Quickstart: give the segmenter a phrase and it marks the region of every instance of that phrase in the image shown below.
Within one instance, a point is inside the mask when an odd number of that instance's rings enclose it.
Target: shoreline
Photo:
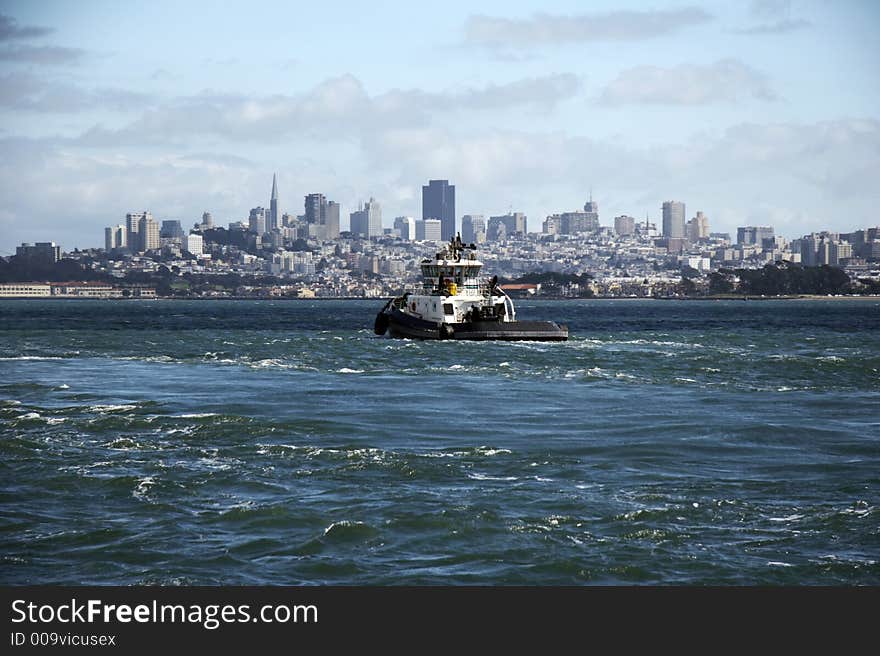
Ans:
[[[658,301],[670,302],[681,301],[823,301],[880,301],[880,295],[864,295],[842,296],[818,295],[772,296],[728,295],[724,296],[678,297],[602,297],[582,298],[560,297],[514,297],[515,302],[528,301],[544,302],[549,301],[611,301],[615,302]],[[131,302],[176,301],[282,301],[286,302],[327,301],[361,301],[381,302],[396,298],[393,296],[386,296],[366,298],[362,297],[317,297],[313,298],[229,296],[221,297],[177,297],[171,296],[148,298],[119,298],[42,296],[22,297],[0,297],[0,301],[86,301]]]

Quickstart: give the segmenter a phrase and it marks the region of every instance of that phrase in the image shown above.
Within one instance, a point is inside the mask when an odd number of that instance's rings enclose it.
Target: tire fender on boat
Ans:
[[[449,339],[453,338],[454,334],[454,330],[452,326],[446,323],[442,323],[439,329],[439,335],[440,339]]]

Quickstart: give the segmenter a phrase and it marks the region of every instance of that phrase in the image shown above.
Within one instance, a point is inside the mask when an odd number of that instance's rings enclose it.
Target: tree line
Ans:
[[[861,293],[863,288],[855,289],[849,277],[842,269],[826,265],[810,266],[783,262],[770,263],[759,269],[729,269],[723,268],[708,275],[708,292],[712,295],[734,294],[776,296],[795,295],[819,295]]]

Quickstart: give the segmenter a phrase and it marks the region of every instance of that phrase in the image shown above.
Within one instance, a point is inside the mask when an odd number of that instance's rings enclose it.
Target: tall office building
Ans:
[[[615,233],[619,236],[632,236],[635,232],[635,218],[627,215],[622,215],[614,218],[614,225]]]
[[[481,243],[485,241],[486,237],[486,223],[483,215],[469,215],[462,216],[462,228],[461,233],[463,242],[468,244],[475,243]]]
[[[339,203],[328,201],[324,195],[319,193],[314,193],[305,196],[304,201],[305,215],[304,213],[305,222],[310,226],[321,226],[308,228],[309,234],[321,239],[336,239],[339,235],[339,218],[340,212]]]
[[[202,221],[200,227],[205,230],[213,229],[213,222],[212,213],[205,211],[202,216]]]
[[[151,214],[147,214],[138,221],[138,230],[137,234],[138,240],[138,252],[146,252],[152,250],[157,250],[161,247],[159,224],[153,220]]]
[[[757,245],[762,246],[764,239],[773,239],[775,233],[773,227],[765,226],[746,226],[737,228],[737,245]]]
[[[516,234],[525,235],[527,231],[527,218],[525,214],[520,212],[516,212],[503,215],[490,217],[487,230],[487,239],[490,241],[497,241],[505,239]]]
[[[666,238],[682,239],[686,237],[685,203],[674,201],[665,201],[662,206],[662,216],[663,236]]]
[[[591,226],[588,230],[598,229],[599,225],[598,206],[598,202],[593,200],[591,190],[589,200],[584,205],[584,212],[588,215],[586,219],[587,224]]]
[[[249,231],[255,233],[258,235],[262,235],[267,232],[266,215],[266,209],[260,207],[250,209],[249,220]]]
[[[394,229],[397,230],[401,239],[409,241],[413,241],[416,237],[415,232],[415,221],[414,217],[403,216],[394,218]]]
[[[350,232],[355,235],[366,238],[369,236],[369,213],[363,209],[362,203],[359,210],[350,213]]]
[[[381,206],[372,196],[369,201],[364,205],[364,209],[368,214],[368,237],[377,237],[382,236],[383,232],[382,229]]]
[[[31,264],[53,264],[60,260],[60,247],[53,242],[38,242],[34,244],[24,243],[16,249],[16,259]]]
[[[145,210],[144,212],[126,213],[126,242],[129,248],[134,251],[139,248],[140,241],[138,234],[141,219],[148,217],[152,220],[152,216],[150,212]]]
[[[125,248],[127,245],[127,233],[125,225],[120,224],[118,225],[105,228],[105,250],[109,252],[115,249]]]
[[[199,234],[192,233],[187,235],[185,241],[185,247],[188,252],[194,255],[202,255],[204,251],[204,246],[203,237]]]
[[[709,228],[708,219],[702,211],[698,211],[695,216],[690,219],[687,224],[687,237],[691,243],[695,243],[703,239],[707,239],[710,235]]]
[[[553,215],[548,215],[542,223],[542,233],[548,235],[556,235],[561,233],[561,218],[559,214],[555,214]]]
[[[313,193],[306,196],[304,201],[305,213],[305,219],[308,224],[321,224],[326,212],[326,199],[323,194]]]
[[[805,266],[815,266],[819,264],[818,259],[818,251],[820,240],[820,238],[814,233],[804,237],[800,240],[800,247],[801,263]]]
[[[426,219],[415,222],[416,241],[433,241],[438,242],[442,240],[442,224],[440,220],[436,219]]]
[[[841,260],[850,259],[853,255],[853,250],[851,245],[845,241],[831,241],[830,258],[829,264],[833,266],[838,266],[841,264]]]
[[[276,176],[274,173],[270,201],[269,213],[267,223],[268,230],[275,231],[281,228],[279,208],[278,207],[278,197]]]
[[[184,234],[181,224],[179,220],[163,220],[160,230],[160,239],[170,239],[183,240]]]
[[[359,210],[350,214],[350,232],[366,238],[382,236],[381,210],[381,206],[372,196],[370,200],[362,205]]]
[[[328,201],[326,205],[325,218],[324,220],[326,229],[325,232],[325,238],[329,240],[334,240],[339,238],[340,230],[340,204],[334,201]]]
[[[455,185],[449,185],[448,180],[429,180],[429,184],[422,187],[422,220],[436,219],[441,221],[441,240],[447,241],[455,237],[456,231],[455,196]]]

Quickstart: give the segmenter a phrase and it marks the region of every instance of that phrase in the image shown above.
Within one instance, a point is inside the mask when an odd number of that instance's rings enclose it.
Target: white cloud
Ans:
[[[575,96],[580,90],[579,78],[571,73],[516,80],[508,83],[440,92],[395,89],[378,95],[370,95],[358,79],[350,75],[327,79],[308,91],[300,94],[254,97],[206,92],[190,97],[180,98],[144,113],[140,118],[121,128],[114,129],[96,126],[80,138],[83,145],[104,146],[187,143],[200,136],[242,141],[273,142],[282,137],[335,138],[357,139],[361,134],[393,127],[409,128],[429,124],[436,114],[476,110],[501,111],[520,108],[548,111],[558,104]]]
[[[73,113],[91,109],[103,109],[122,110],[143,109],[150,101],[150,97],[145,94],[114,88],[86,89],[62,82],[52,81],[23,72],[0,75],[0,107],[20,111],[44,113]]]
[[[471,44],[518,49],[533,47],[537,45],[610,40],[621,41],[648,39],[674,33],[686,27],[706,23],[712,19],[711,15],[696,6],[672,10],[634,11],[617,11],[605,13],[568,15],[555,15],[540,13],[526,19],[513,19],[480,15],[469,16],[465,27],[466,41]]]
[[[680,105],[695,105],[735,101],[747,96],[766,101],[775,99],[775,95],[764,75],[737,60],[725,59],[708,66],[684,64],[671,68],[652,66],[641,66],[623,71],[601,91],[600,103],[610,105],[637,103]]]

